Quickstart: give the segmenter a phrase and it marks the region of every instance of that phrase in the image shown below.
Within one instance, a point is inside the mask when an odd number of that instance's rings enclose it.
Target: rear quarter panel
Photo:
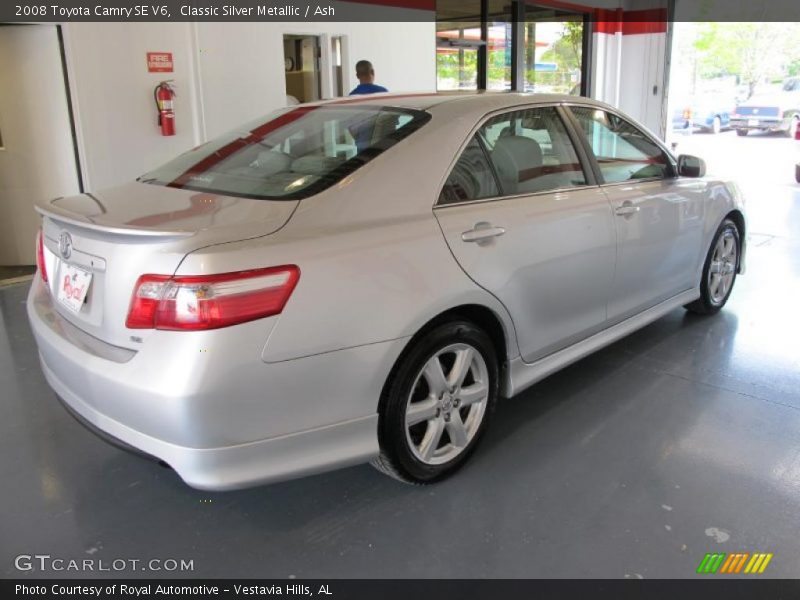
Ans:
[[[271,363],[412,336],[432,318],[451,308],[466,304],[480,304],[495,312],[505,328],[509,357],[519,354],[511,320],[501,303],[477,285],[462,271],[450,252],[432,210],[440,186],[456,152],[476,121],[456,116],[448,121],[433,119],[428,125],[327,191],[302,201],[289,223],[277,233],[261,238],[203,248],[189,254],[178,269],[178,274],[235,270],[282,264],[297,264],[301,271],[299,282],[265,345],[261,358]]]

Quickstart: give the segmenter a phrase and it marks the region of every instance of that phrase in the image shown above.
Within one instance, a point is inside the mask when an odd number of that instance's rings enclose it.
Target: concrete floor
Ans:
[[[194,560],[193,576],[204,577],[691,577],[706,552],[774,552],[765,577],[800,576],[800,434],[800,189],[765,156],[757,179],[744,183],[750,195],[751,230],[748,275],[738,280],[729,306],[715,318],[697,318],[677,310],[656,323],[548,379],[518,397],[500,404],[485,442],[462,473],[438,486],[406,487],[365,466],[242,492],[211,494],[188,489],[173,472],[113,448],[86,432],[61,409],[42,377],[23,306],[27,285],[0,288],[0,476],[5,483],[0,516],[0,564],[5,577],[25,575],[13,570],[14,555],[44,553],[65,558],[173,558]],[[742,159],[767,140],[788,153],[790,140],[723,137],[687,140]],[[724,149],[737,142],[749,143],[750,152]],[[126,571],[128,576],[159,575]]]

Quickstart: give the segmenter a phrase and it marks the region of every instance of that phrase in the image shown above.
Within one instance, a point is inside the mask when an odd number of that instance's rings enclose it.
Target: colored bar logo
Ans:
[[[707,553],[704,557],[697,569],[697,574],[763,574],[769,563],[773,557],[773,553],[733,553],[729,554],[723,553]]]

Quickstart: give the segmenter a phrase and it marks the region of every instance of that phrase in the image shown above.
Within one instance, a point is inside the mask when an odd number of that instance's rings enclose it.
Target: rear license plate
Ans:
[[[57,296],[58,300],[69,309],[76,313],[80,312],[90,286],[93,273],[72,265],[65,265],[62,271],[62,276],[59,284]]]
[[[748,126],[752,127],[756,127],[759,125],[759,121],[756,119],[749,119],[748,122]]]

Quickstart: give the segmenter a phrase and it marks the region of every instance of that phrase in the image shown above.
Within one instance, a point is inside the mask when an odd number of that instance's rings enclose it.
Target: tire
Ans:
[[[743,137],[748,135],[749,131],[750,130],[742,129],[737,129],[736,132],[738,136]]]
[[[693,313],[703,315],[712,315],[718,313],[726,303],[733,289],[739,267],[741,254],[741,244],[740,233],[734,222],[729,219],[725,219],[718,229],[714,237],[705,261],[700,288],[701,297],[695,301],[685,306],[686,310]]]
[[[795,174],[796,182],[799,183],[800,183],[800,163],[798,163],[795,168]]]
[[[487,427],[497,399],[499,382],[498,362],[493,343],[487,334],[470,322],[458,320],[439,325],[423,335],[401,357],[389,377],[380,403],[379,430],[380,455],[371,462],[373,466],[384,473],[406,483],[427,484],[441,480],[455,473],[466,461],[477,446]],[[458,375],[462,375],[462,384],[458,384]],[[411,405],[415,416],[409,417]]]
[[[716,135],[720,133],[722,129],[722,124],[720,116],[715,116],[712,123],[710,131],[712,134]]]
[[[789,129],[786,131],[786,135],[791,138],[794,139],[798,129],[800,125],[800,117],[795,115],[792,119]]]

